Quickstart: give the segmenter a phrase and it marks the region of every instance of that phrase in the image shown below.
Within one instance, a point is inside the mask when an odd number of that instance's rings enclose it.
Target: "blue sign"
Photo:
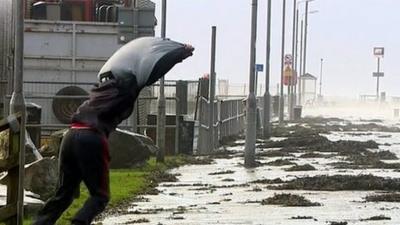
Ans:
[[[263,72],[264,68],[264,65],[262,64],[256,64],[256,71],[259,72]]]

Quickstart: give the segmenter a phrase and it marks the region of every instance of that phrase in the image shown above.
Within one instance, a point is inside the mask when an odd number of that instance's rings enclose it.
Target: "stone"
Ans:
[[[46,200],[50,198],[54,193],[57,187],[59,176],[58,165],[58,161],[55,157],[49,158],[46,157],[33,163],[26,166],[25,171],[25,182],[24,184],[25,190],[30,191],[34,193],[39,195],[41,200]]]
[[[66,133],[69,129],[67,128],[55,132],[51,134],[48,144],[41,147],[39,151],[43,157],[54,157],[52,156],[58,157],[59,153],[59,149],[61,144],[62,139]]]
[[[109,141],[109,146],[111,158],[111,163],[110,167],[113,169],[117,169],[130,168],[140,165],[144,164],[149,158],[153,154],[158,151],[157,147],[154,143],[149,137],[120,129],[115,129],[117,130],[110,134]],[[53,133],[48,144],[41,147],[40,152],[43,157],[58,157],[61,143],[63,137],[68,130],[69,129],[64,129]]]
[[[28,164],[33,162],[42,158],[39,152],[36,147],[33,143],[28,133],[26,133],[25,152],[25,164]],[[0,132],[0,159],[4,159],[8,158],[9,150],[8,151],[9,145],[9,133],[7,129],[6,131]]]
[[[148,160],[150,156],[155,154],[158,150],[157,146],[154,144],[153,140],[146,136],[138,134],[123,130],[118,129],[111,133],[109,139],[109,146],[111,158],[111,163],[110,167],[113,169],[117,169],[132,168],[136,166],[144,164]]]

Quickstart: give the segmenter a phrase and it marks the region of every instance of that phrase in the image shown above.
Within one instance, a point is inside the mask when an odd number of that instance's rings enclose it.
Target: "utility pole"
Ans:
[[[23,77],[24,43],[24,0],[17,0],[12,3],[16,5],[12,7],[16,12],[14,13],[15,23],[15,40],[14,63],[14,86],[12,96],[10,103],[10,114],[20,112],[22,116],[21,116],[19,148],[19,160],[18,187],[17,215],[16,224],[21,225],[23,224],[23,213],[24,194],[25,154],[25,135],[26,113],[26,108],[24,96],[23,91]],[[9,170],[10,179],[12,179],[12,176],[17,174],[10,175],[14,172],[14,168],[13,171]],[[16,187],[10,187],[11,189]]]
[[[295,59],[294,61],[295,56],[296,30],[296,18],[297,4],[297,0],[293,0],[293,18],[292,37],[292,75],[289,82],[289,87],[290,93],[289,97],[290,99],[289,103],[290,103],[288,107],[289,111],[289,117],[291,121],[293,118],[294,98],[294,93],[295,79],[294,74],[295,76]]]
[[[245,152],[245,167],[255,167],[255,156],[256,134],[256,99],[254,91],[255,91],[255,70],[256,46],[257,22],[257,10],[258,0],[252,0],[252,11],[251,13],[252,17],[251,22],[251,29],[250,52],[250,61],[249,93],[247,100],[247,122],[246,129]]]
[[[308,23],[309,5],[309,1],[306,2],[305,16],[305,20],[304,35],[304,50],[303,67],[303,74],[305,74],[307,70],[306,68],[307,64],[307,45],[308,27]]]
[[[209,151],[213,151],[215,146],[214,133],[215,132],[214,127],[214,102],[216,83],[215,63],[216,57],[216,27],[214,26],[212,27],[211,48],[211,56],[209,86],[209,119],[208,117],[209,123],[209,143],[210,147]]]
[[[165,154],[165,143],[166,111],[166,103],[164,86],[164,82],[165,80],[163,76],[160,80],[159,94],[158,99],[158,104],[157,125],[157,145],[159,149],[158,153],[157,154],[157,162],[164,162]],[[162,0],[162,11],[161,32],[161,37],[164,38],[166,37],[166,0]]]
[[[295,51],[294,62],[295,64],[294,69],[296,77],[295,76],[295,81],[298,81],[293,85],[294,87],[294,105],[296,105],[298,104],[297,95],[298,97],[297,88],[297,83],[299,82],[299,78],[298,61],[298,25],[299,11],[300,10],[296,9],[296,22],[295,39]]]
[[[285,22],[286,4],[286,0],[283,0],[282,20],[282,37],[281,56],[281,76],[280,91],[280,95],[279,114],[279,124],[282,125],[283,125],[284,119],[284,90],[283,86],[284,78],[284,59],[285,51]]]
[[[267,22],[266,53],[266,67],[265,71],[266,75],[265,82],[264,105],[264,114],[263,135],[265,139],[270,138],[271,125],[270,124],[270,111],[271,113],[270,105],[271,107],[270,98],[270,88],[269,90],[270,82],[270,63],[271,59],[270,55],[271,43],[271,1],[273,0],[268,0],[267,17]]]
[[[298,82],[299,80],[298,89],[298,105],[302,105],[302,82],[301,77],[303,74],[303,56],[304,58],[303,51],[303,40],[304,22],[302,18],[301,22],[300,41],[300,52],[299,69],[299,75]]]
[[[319,86],[320,84],[319,91],[319,95],[322,101],[322,85],[323,69],[323,58],[321,58],[320,69],[320,81]]]
[[[378,57],[377,60],[377,73],[378,75],[376,76],[377,78],[376,96],[376,98],[377,102],[378,102],[380,98],[379,95],[380,87],[379,89],[380,83],[380,75],[379,77],[380,69],[380,57]]]

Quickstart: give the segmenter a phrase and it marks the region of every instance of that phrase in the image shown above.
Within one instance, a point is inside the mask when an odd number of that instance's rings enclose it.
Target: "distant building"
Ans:
[[[316,99],[317,83],[317,77],[316,77],[309,73],[303,74],[305,75],[300,76],[301,88],[301,102],[305,105],[314,103]]]

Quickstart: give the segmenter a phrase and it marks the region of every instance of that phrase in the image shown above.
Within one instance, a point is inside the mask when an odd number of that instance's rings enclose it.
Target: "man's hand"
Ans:
[[[193,45],[187,44],[184,45],[185,51],[185,52],[183,56],[183,59],[185,59],[193,55],[193,51],[196,49],[192,46]]]

